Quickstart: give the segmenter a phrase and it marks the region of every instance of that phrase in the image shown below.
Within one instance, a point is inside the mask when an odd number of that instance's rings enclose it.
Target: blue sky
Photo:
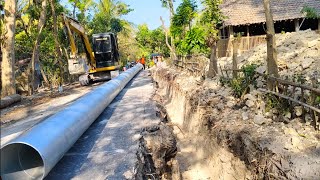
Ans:
[[[160,0],[122,0],[126,3],[129,4],[132,9],[134,9],[134,11],[130,12],[130,14],[126,16],[124,16],[124,18],[131,22],[132,22],[137,25],[141,24],[146,23],[150,29],[154,29],[160,26],[161,26],[160,16],[162,16],[165,21],[167,26],[168,26],[169,20],[169,10],[165,8],[162,7]],[[176,0],[174,7],[176,8],[182,0]]]
[[[146,23],[150,29],[155,29],[161,26],[160,16],[162,16],[168,27],[169,21],[169,10],[165,8],[162,7],[160,0],[120,0],[131,6],[129,7],[135,10],[131,12],[127,15],[122,17],[125,19],[137,25]],[[65,7],[69,8],[71,7],[68,2],[68,0],[62,0],[61,3]],[[175,10],[178,6],[182,1],[183,0],[176,0],[175,4],[174,5]],[[199,4],[200,0],[195,1]]]

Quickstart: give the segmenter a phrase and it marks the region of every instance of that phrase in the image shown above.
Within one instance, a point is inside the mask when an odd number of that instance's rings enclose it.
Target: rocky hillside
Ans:
[[[305,76],[307,80],[312,76],[316,75],[319,83],[320,81],[320,34],[310,30],[305,30],[307,31],[294,32],[282,34],[277,34],[276,38],[278,57],[279,74],[284,77],[291,77],[295,74],[301,74]],[[251,64],[253,63],[262,65],[258,69],[259,72],[265,72],[266,68],[265,62],[267,54],[267,48],[266,44],[262,44],[244,53],[238,57],[238,67],[241,67],[246,64]],[[232,57],[225,57],[219,59],[218,63],[223,67],[231,68],[232,61]]]

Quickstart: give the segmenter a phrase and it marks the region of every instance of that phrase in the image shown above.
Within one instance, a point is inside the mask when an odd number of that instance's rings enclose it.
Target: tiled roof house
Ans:
[[[226,18],[220,31],[220,35],[221,39],[218,43],[218,56],[220,57],[231,56],[233,51],[231,40],[235,34],[241,33],[242,35],[239,51],[242,52],[246,51],[260,44],[265,42],[266,27],[265,22],[265,13],[263,4],[263,0],[223,0],[223,4],[220,5],[221,11]],[[304,7],[309,7],[314,9],[320,17],[320,0],[270,0],[274,23],[275,31],[277,33],[290,32],[309,29],[314,30],[320,30],[320,19],[313,19],[305,18],[305,14],[301,12]]]
[[[250,25],[256,25],[265,23],[265,14],[263,4],[263,0],[224,0],[223,4],[220,6],[223,14],[227,17],[224,22],[224,27],[241,26],[249,26],[252,28]],[[271,9],[273,14],[273,18],[276,23],[282,21],[287,21],[293,24],[287,23],[288,24],[283,23],[281,24],[287,26],[292,25],[292,27],[295,31],[295,25],[299,25],[303,20],[305,16],[301,11],[305,6],[314,8],[320,15],[320,0],[271,0]],[[304,21],[304,23],[312,23],[310,28],[318,28],[319,20],[313,20],[312,22]],[[277,24],[274,25],[277,26]]]

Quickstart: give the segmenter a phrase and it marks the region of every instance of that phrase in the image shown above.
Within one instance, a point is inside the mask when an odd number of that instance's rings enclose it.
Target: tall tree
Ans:
[[[58,40],[58,31],[57,18],[55,8],[54,1],[52,0],[50,0],[51,12],[52,12],[53,22],[53,33],[55,44],[55,48],[56,54],[55,52],[55,57],[59,64],[60,74],[59,84],[62,85],[63,77],[63,72],[64,74],[63,67],[63,63],[61,58],[62,56],[62,52],[60,50],[60,44]]]
[[[171,58],[175,59],[173,60],[177,59],[177,58],[174,45],[173,39],[171,36],[171,44],[170,46],[169,39],[169,31],[166,27],[164,23],[164,21],[162,17],[160,17],[160,19],[162,23],[162,27],[165,33],[166,43],[167,46],[170,50]]]
[[[3,25],[4,31],[4,35],[3,40],[1,43],[2,57],[2,61],[1,65],[2,69],[1,73],[2,83],[1,96],[5,96],[14,94],[16,93],[15,80],[14,68],[15,58],[14,47],[15,41],[14,37],[15,33],[15,25],[16,17],[17,5],[17,1],[15,0],[6,0],[4,6],[4,27]]]
[[[222,0],[205,0],[203,1],[204,9],[202,16],[202,22],[204,23],[204,27],[206,27],[206,42],[209,47],[210,47],[211,51],[209,67],[209,70],[207,75],[210,79],[211,78],[217,75],[218,71],[217,60],[216,52],[217,48],[217,42],[219,39],[218,33],[219,31],[218,27],[222,22],[223,18],[224,18],[220,10],[219,6],[222,2]]]
[[[171,58],[177,59],[176,58],[176,54],[175,50],[174,37],[172,36],[170,36],[171,41],[171,45],[169,42],[169,31],[165,26],[164,21],[161,16],[160,19],[162,23],[162,26],[165,33],[166,38],[166,42],[167,46],[170,50]],[[162,6],[169,9],[170,13],[170,24],[172,23],[172,19],[175,14],[173,2],[176,0],[160,0],[162,4]]]
[[[197,6],[195,1],[191,0],[183,0],[183,2],[177,7],[177,11],[172,18],[172,22],[171,27],[180,27],[184,29],[185,29],[186,26],[189,26],[189,30],[191,30],[191,23],[194,18],[196,14]]]
[[[266,36],[267,42],[267,70],[268,74],[272,76],[277,77],[279,76],[278,71],[277,60],[276,45],[275,38],[275,34],[273,18],[272,11],[270,7],[270,0],[264,0],[264,5],[266,20],[267,32]],[[268,82],[268,87],[269,89],[273,89],[275,86],[274,81],[270,80]]]
[[[41,10],[38,25],[37,30],[38,28],[38,32],[37,37],[34,44],[32,56],[31,61],[31,74],[29,75],[31,79],[31,81],[29,87],[29,95],[33,94],[33,93],[35,89],[36,81],[35,83],[36,78],[35,73],[36,64],[39,64],[39,59],[41,36],[43,30],[45,25],[47,12],[47,0],[43,0],[41,4]]]
[[[121,16],[126,15],[132,11],[132,10],[128,5],[124,3],[119,1],[107,0],[100,0],[97,6],[96,14],[90,23],[90,28],[92,29],[94,33],[98,33],[111,31],[117,33],[124,30],[124,31],[129,30],[124,28],[128,27],[129,23],[121,18]]]
[[[77,19],[82,23],[87,20],[88,20],[86,16],[85,12],[95,4],[94,1],[95,0],[68,0],[69,2],[72,6],[72,15],[74,19]]]

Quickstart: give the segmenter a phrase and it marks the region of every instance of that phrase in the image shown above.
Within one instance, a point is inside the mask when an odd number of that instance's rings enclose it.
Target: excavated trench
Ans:
[[[158,154],[150,153],[150,145],[146,148],[146,139],[154,142],[154,138],[147,137],[141,141],[140,146],[149,150],[139,157],[148,157],[152,165],[144,168],[145,174],[149,174],[154,173],[158,175],[168,171],[172,176],[172,168],[175,176],[167,179],[271,179],[299,179],[305,177],[308,179],[316,179],[320,176],[318,170],[319,164],[314,165],[306,168],[302,167],[301,163],[294,164],[294,160],[301,158],[296,158],[287,156],[283,153],[277,153],[276,149],[269,148],[266,144],[271,144],[275,141],[272,137],[272,133],[277,134],[270,129],[270,137],[261,138],[257,128],[262,128],[250,123],[246,123],[228,120],[218,117],[235,117],[240,114],[232,114],[244,105],[239,104],[229,105],[225,97],[217,95],[215,88],[204,88],[201,81],[193,80],[189,76],[186,81],[176,78],[180,75],[174,71],[166,69],[157,69],[152,72],[153,79],[156,92],[152,99],[158,103],[159,111],[159,116],[168,121],[163,123],[170,130],[165,133],[159,133],[163,135],[166,134],[168,142],[172,142],[170,138],[177,138],[174,142],[174,149],[177,143],[177,152],[172,152],[166,154],[165,150],[157,151],[163,153],[169,157],[175,157],[174,160],[175,167],[170,166],[171,172],[159,164],[164,163],[169,164],[168,160],[162,161],[156,165]],[[166,179],[165,176],[158,176],[154,179]],[[150,134],[155,132],[151,129],[144,131]],[[230,109],[230,111],[224,111],[224,109]],[[157,131],[162,128],[156,127]]]
[[[215,135],[215,119],[212,119],[205,109],[199,107],[197,103],[200,91],[195,91],[190,94],[190,91],[182,89],[175,80],[176,74],[166,73],[164,70],[162,71],[153,72],[154,84],[157,90],[153,98],[158,104],[159,109],[167,115],[167,118],[170,124],[173,128],[174,133],[177,137],[178,145],[178,152],[176,157],[181,179],[244,179],[252,177],[251,173],[242,160],[227,149],[222,145],[224,142],[231,143],[227,137],[223,137]],[[239,147],[237,151],[244,151],[244,147]],[[224,136],[228,136],[226,131]],[[238,154],[242,154],[242,152],[238,152]],[[217,133],[220,135],[224,133]]]

